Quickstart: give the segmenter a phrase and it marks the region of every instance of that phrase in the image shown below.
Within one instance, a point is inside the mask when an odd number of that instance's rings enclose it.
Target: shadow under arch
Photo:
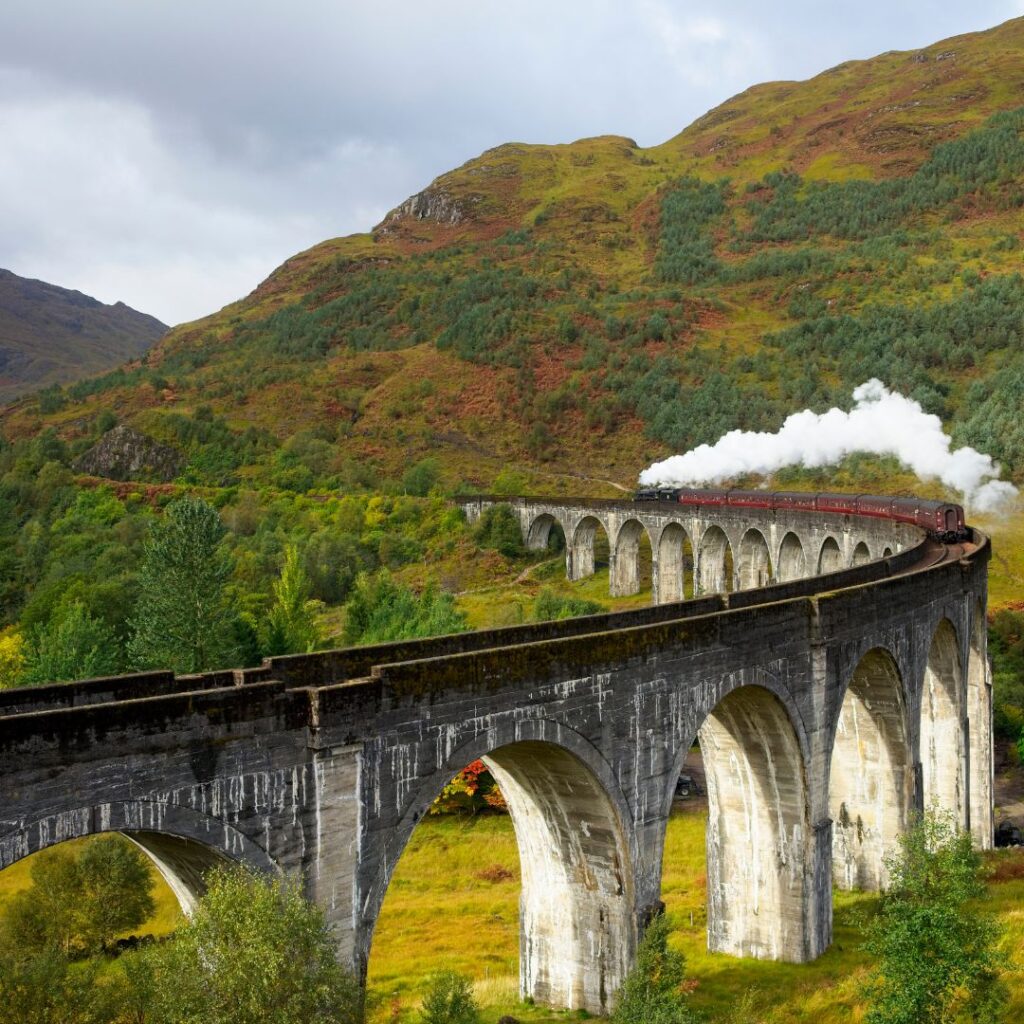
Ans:
[[[726,533],[719,526],[710,526],[705,530],[700,539],[697,563],[697,572],[700,594],[729,592],[734,589],[732,550]]]
[[[817,575],[840,571],[843,567],[841,549],[836,539],[830,536],[823,541],[817,561]]]
[[[532,551],[544,551],[550,547],[554,539],[561,535],[564,544],[564,530],[560,521],[554,516],[549,513],[541,513],[532,520],[527,530],[526,547]],[[556,542],[555,547],[560,549]]]
[[[661,604],[681,601],[685,599],[688,593],[693,596],[693,550],[689,536],[685,528],[677,523],[669,523],[663,530],[660,536],[658,546],[658,585],[657,602]]]
[[[593,575],[601,560],[602,549],[608,549],[608,534],[604,523],[595,516],[589,515],[579,520],[572,529],[571,536],[566,535],[567,547],[567,575],[569,580],[575,581]]]
[[[708,948],[733,955],[803,962],[820,954],[822,937],[813,934],[811,922],[819,916],[810,908],[815,898],[812,876],[813,845],[805,766],[806,745],[787,705],[766,687],[747,684],[727,694],[708,715],[698,732],[706,776],[709,806],[707,832]]]
[[[482,759],[497,782],[509,809],[519,853],[522,881],[520,904],[520,988],[522,996],[553,1006],[605,1014],[632,964],[636,945],[633,838],[629,811],[609,765],[583,736],[550,720],[532,720],[485,732],[453,752],[430,778],[422,783],[409,804],[367,895],[364,913],[367,951],[394,869],[417,824],[451,778],[467,764]]]
[[[871,561],[871,555],[870,550],[866,542],[860,541],[856,546],[852,554],[851,566],[858,566]]]
[[[992,742],[992,681],[987,652],[987,625],[983,605],[979,600],[973,607],[968,653],[966,702],[968,719],[969,793],[970,828],[975,845],[982,850],[991,848],[994,840],[993,797],[994,754]]]
[[[913,773],[909,748],[904,687],[897,664],[890,652],[878,646],[864,653],[855,667],[845,689],[842,704],[833,729],[829,774],[829,809],[833,824],[833,879],[840,889],[878,890],[887,882],[883,857],[906,827],[913,791]]]
[[[750,528],[744,534],[740,542],[737,578],[739,591],[766,586],[771,582],[771,562],[768,544],[763,534],[755,528]]]
[[[645,526],[637,519],[629,519],[621,525],[614,539],[614,552],[611,567],[610,592],[612,596],[627,596],[640,593],[645,582],[650,583],[653,550],[648,532]]]
[[[100,804],[37,819],[0,843],[0,869],[71,839],[107,834],[121,834],[146,853],[178,900],[183,912],[190,915],[205,890],[204,876],[211,868],[238,863],[271,874],[279,873],[279,868],[262,848],[230,825],[187,808],[148,801],[134,801],[129,803]]]
[[[965,790],[965,747],[961,721],[962,674],[958,640],[955,629],[949,619],[943,618],[934,632],[927,657],[921,694],[919,745],[919,757],[922,767],[922,791],[926,810],[932,807],[952,814],[958,827],[964,827],[966,823]]]
[[[777,575],[780,582],[786,582],[802,578],[807,575],[806,557],[803,546],[798,536],[792,532],[788,532],[783,539],[779,550]]]

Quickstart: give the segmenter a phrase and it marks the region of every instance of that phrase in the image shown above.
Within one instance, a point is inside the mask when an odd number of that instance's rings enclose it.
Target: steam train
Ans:
[[[968,531],[965,525],[963,507],[953,503],[909,497],[803,492],[677,488],[649,488],[637,490],[635,501],[669,501],[686,505],[814,511],[857,515],[888,519],[917,526],[938,539],[950,543],[967,539]]]

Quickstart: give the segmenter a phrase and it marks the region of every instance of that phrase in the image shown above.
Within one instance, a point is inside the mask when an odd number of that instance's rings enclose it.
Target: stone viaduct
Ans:
[[[270,660],[258,668],[181,677],[159,672],[0,692],[0,868],[73,836],[122,831],[149,853],[187,908],[201,891],[203,871],[224,860],[302,876],[309,896],[324,905],[344,961],[365,972],[376,920],[393,871],[416,824],[450,777],[482,756],[500,783],[513,819],[522,865],[520,974],[522,993],[555,1005],[606,1013],[629,966],[643,925],[659,910],[665,828],[684,757],[699,738],[708,780],[708,942],[711,949],[742,956],[808,961],[831,942],[833,886],[875,888],[885,881],[883,856],[914,811],[934,804],[952,813],[982,847],[992,844],[990,701],[985,628],[988,540],[975,530],[969,542],[944,546],[910,527],[855,516],[682,508],[665,503],[511,500],[530,547],[544,547],[555,524],[565,533],[568,574],[576,579],[594,570],[595,536],[607,534],[612,590],[625,594],[639,587],[638,552],[650,542],[655,605],[633,611]],[[475,519],[490,501],[474,498],[462,506]]]

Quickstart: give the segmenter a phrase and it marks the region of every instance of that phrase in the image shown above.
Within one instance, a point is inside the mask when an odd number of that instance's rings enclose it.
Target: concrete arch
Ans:
[[[777,575],[780,582],[785,582],[802,578],[807,575],[806,559],[803,546],[798,536],[793,532],[787,532],[780,546],[777,564],[778,566]]]
[[[913,775],[906,721],[906,700],[899,668],[889,651],[876,647],[862,656],[848,681],[834,730],[829,772],[829,806],[833,824],[833,876],[837,887],[877,890],[887,881],[883,859],[907,824],[913,789]]]
[[[858,566],[871,561],[871,555],[870,550],[866,542],[860,541],[855,547],[852,554],[851,563],[852,566]]]
[[[662,530],[658,544],[658,577],[657,600],[659,604],[681,601],[687,597],[687,572],[691,574],[690,592],[692,596],[693,551],[689,537],[684,527],[677,523],[670,523]]]
[[[646,528],[638,519],[629,519],[621,525],[614,538],[610,577],[610,592],[612,596],[627,596],[640,593],[643,581],[641,549],[645,548],[652,553],[649,557],[653,560],[653,548]]]
[[[697,574],[699,578],[699,594],[716,593],[731,591],[734,585],[732,549],[725,531],[721,527],[712,525],[705,529],[701,537],[697,559]]]
[[[921,694],[919,745],[919,757],[922,767],[922,787],[925,809],[935,806],[939,811],[950,812],[960,828],[966,825],[965,790],[965,756],[961,715],[962,678],[958,639],[950,619],[943,619],[934,632],[927,657]]]
[[[744,533],[739,546],[739,556],[737,573],[738,589],[743,590],[767,586],[772,578],[770,554],[768,544],[763,534],[755,528],[750,528]]]
[[[991,848],[994,840],[993,795],[994,752],[992,742],[992,680],[987,654],[987,624],[982,604],[978,601],[972,610],[967,669],[966,701],[968,721],[967,732],[969,808],[970,828],[975,845],[982,850]]]
[[[447,758],[444,765],[419,788],[396,833],[396,846],[381,866],[366,904],[371,932],[393,870],[416,824],[447,782],[460,768],[478,758],[485,762],[502,790],[514,825],[522,870],[520,909],[520,986],[523,996],[548,1005],[606,1014],[632,963],[636,945],[633,839],[628,808],[609,766],[585,738],[551,721],[533,720],[508,728],[484,732]]]
[[[893,553],[894,553],[892,547],[886,546],[883,551],[882,558],[888,558],[892,557]]]
[[[808,909],[815,896],[810,881],[813,855],[804,757],[797,732],[785,705],[770,692],[759,686],[744,686],[728,694],[708,716],[698,733],[705,764],[709,803],[707,835],[709,949],[735,955],[803,962],[819,953],[810,922],[817,916]]]
[[[246,836],[226,823],[183,807],[136,800],[130,804],[102,804],[40,819],[26,825],[0,848],[0,869],[71,839],[110,833],[123,834],[148,855],[177,898],[184,913],[191,914],[199,898],[205,890],[204,875],[214,867],[238,862],[271,874],[280,870],[266,852]]]
[[[566,531],[567,549],[567,578],[574,581],[593,575],[595,571],[595,546],[597,537],[601,534],[608,540],[608,532],[606,524],[596,516],[588,515],[581,518],[575,525],[570,533]]]
[[[840,571],[843,567],[841,548],[836,539],[828,535],[822,544],[817,561],[817,575]]]
[[[564,536],[564,528],[559,520],[553,515],[549,513],[541,513],[531,521],[527,530],[526,543],[527,548],[532,551],[542,551],[547,549],[553,529],[561,530]]]

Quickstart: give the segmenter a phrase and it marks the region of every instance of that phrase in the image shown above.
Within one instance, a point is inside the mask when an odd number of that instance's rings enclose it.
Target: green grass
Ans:
[[[534,603],[542,588],[547,588],[562,596],[594,601],[601,605],[603,610],[616,611],[648,607],[652,602],[650,580],[643,580],[639,594],[612,598],[609,593],[609,572],[607,568],[599,568],[592,576],[576,581],[566,579],[564,555],[559,555],[527,568],[524,573],[492,586],[482,587],[459,595],[457,605],[466,615],[474,630],[513,625],[531,621]]]
[[[492,1024],[504,1013],[535,1024],[573,1019],[577,1015],[521,1004],[517,998],[519,862],[511,820],[502,816],[480,816],[473,819],[427,817],[418,827],[397,868],[377,924],[369,966],[370,1021],[414,1021],[416,1007],[431,973],[448,967],[473,977],[485,1024]],[[758,1009],[768,1024],[844,1024],[861,1019],[863,987],[868,961],[861,948],[860,918],[872,911],[876,897],[858,893],[836,893],[834,901],[834,941],[828,952],[813,963],[801,965],[727,957],[706,950],[705,814],[700,806],[674,813],[668,825],[661,890],[674,931],[673,942],[687,957],[688,973],[698,983],[692,996],[693,1006],[713,1019],[726,1013],[744,991],[755,990]],[[1024,961],[1024,856],[1003,853],[991,855],[1010,879],[991,885],[990,893],[1007,934],[1006,951]],[[1019,1019],[1024,1010],[1024,978],[1010,975],[1012,999],[1008,1020]]]

